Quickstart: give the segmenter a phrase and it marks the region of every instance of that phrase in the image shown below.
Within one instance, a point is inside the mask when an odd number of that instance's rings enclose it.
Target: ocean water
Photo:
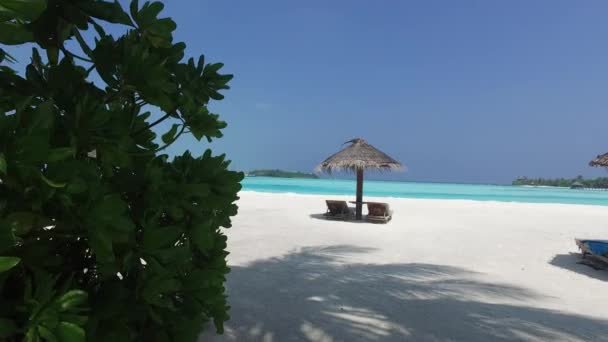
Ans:
[[[369,180],[364,182],[364,196],[434,199],[456,199],[509,202],[581,204],[608,206],[608,191],[561,188],[490,185],[468,184],[433,183],[374,181]],[[242,182],[243,190],[278,193],[288,193],[334,195],[352,195],[354,201],[356,183],[354,180],[332,179],[297,179],[262,177],[246,177]]]

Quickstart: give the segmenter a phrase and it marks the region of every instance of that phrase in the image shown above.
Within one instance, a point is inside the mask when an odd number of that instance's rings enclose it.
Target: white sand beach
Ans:
[[[608,271],[597,271],[576,262],[580,259],[574,237],[608,239],[608,208],[597,206],[484,202],[455,200],[425,200],[364,197],[364,200],[388,201],[394,210],[394,219],[387,225],[324,220],[322,214],[325,210],[324,199],[354,199],[350,197],[242,192],[239,213],[228,230],[231,272],[227,282],[232,319],[228,322],[224,336],[216,336],[210,331],[201,336],[201,341],[482,341],[509,340],[542,341],[608,341]]]

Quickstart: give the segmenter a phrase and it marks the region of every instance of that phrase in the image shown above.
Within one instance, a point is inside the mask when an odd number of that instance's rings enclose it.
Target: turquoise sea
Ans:
[[[489,201],[543,203],[586,204],[608,206],[608,191],[559,188],[510,186],[496,185],[434,183],[401,182],[385,181],[369,181],[364,182],[364,196],[411,198],[436,199],[459,199]],[[297,179],[262,177],[246,177],[243,181],[243,190],[265,192],[334,195],[354,195],[356,182],[352,180],[334,179]]]

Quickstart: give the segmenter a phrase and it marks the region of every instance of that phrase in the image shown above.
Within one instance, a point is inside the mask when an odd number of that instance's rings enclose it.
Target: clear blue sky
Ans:
[[[335,0],[291,1],[277,0],[166,1],[165,14],[177,21],[176,39],[187,43],[189,56],[205,53],[208,60],[225,62],[225,71],[236,74],[225,100],[212,106],[229,124],[224,137],[210,145],[215,151],[227,153],[236,169],[276,168],[310,171],[327,156],[340,148],[343,142],[354,137],[362,137],[408,166],[408,172],[396,175],[397,179],[422,181],[509,182],[518,175],[550,177],[599,176],[608,175],[607,171],[589,168],[586,163],[596,154],[608,151],[608,1],[599,0],[579,1],[391,1]],[[180,141],[170,152],[190,149],[199,154],[209,145],[189,138]]]

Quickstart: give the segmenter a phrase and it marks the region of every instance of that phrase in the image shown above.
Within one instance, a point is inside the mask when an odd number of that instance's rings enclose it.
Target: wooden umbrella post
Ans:
[[[363,202],[362,204],[363,182],[363,168],[358,168],[357,171],[357,178],[356,199],[356,220],[361,220],[362,218],[362,208]]]

